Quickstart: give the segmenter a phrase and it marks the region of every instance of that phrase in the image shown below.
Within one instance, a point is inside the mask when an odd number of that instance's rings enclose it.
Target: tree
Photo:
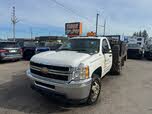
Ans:
[[[143,31],[135,32],[134,31],[133,36],[138,37],[144,37],[144,40],[147,40],[148,36],[148,34],[146,30]]]
[[[142,37],[142,32],[140,31],[138,35],[140,37]]]
[[[133,36],[137,36],[137,33],[135,32],[134,31]]]
[[[138,37],[139,36],[139,32],[135,33],[138,34],[136,36]]]
[[[148,37],[148,34],[146,30],[145,29],[142,33],[142,38],[143,36],[145,41],[146,41]]]

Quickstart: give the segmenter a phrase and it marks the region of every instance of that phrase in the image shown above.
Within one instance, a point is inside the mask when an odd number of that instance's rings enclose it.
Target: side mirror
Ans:
[[[102,50],[103,54],[109,53],[110,51],[110,49],[106,48],[108,49],[104,49]]]

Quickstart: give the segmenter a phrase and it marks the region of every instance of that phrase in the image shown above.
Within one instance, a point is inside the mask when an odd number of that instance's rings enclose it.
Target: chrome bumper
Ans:
[[[27,75],[31,80],[32,82],[35,86],[43,88],[49,90],[59,93],[63,94],[69,99],[84,99],[88,97],[89,95],[90,90],[91,86],[92,79],[91,78],[86,80],[78,81],[71,81],[70,83],[66,83],[62,84],[53,82],[47,80],[43,80],[35,77],[31,74],[30,70],[27,70],[26,75],[27,73]],[[35,81],[36,81],[46,84],[51,85],[56,87],[54,89],[46,87],[47,86],[43,86],[35,83]]]

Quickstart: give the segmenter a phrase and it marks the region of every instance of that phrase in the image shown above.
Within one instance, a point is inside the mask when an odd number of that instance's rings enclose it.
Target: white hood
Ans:
[[[49,65],[65,66],[68,66],[77,67],[81,62],[82,61],[88,58],[89,57],[91,56],[89,54],[81,53],[74,51],[49,51],[50,52],[46,52],[38,54],[32,57],[31,61],[38,63],[41,63]]]

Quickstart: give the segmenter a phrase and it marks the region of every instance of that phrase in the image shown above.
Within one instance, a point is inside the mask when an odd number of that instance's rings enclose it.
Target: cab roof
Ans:
[[[84,36],[80,37],[74,37],[69,39],[101,39],[99,40],[104,39],[107,37],[85,37],[87,36],[83,37]]]
[[[17,43],[14,41],[0,41],[0,43]]]

